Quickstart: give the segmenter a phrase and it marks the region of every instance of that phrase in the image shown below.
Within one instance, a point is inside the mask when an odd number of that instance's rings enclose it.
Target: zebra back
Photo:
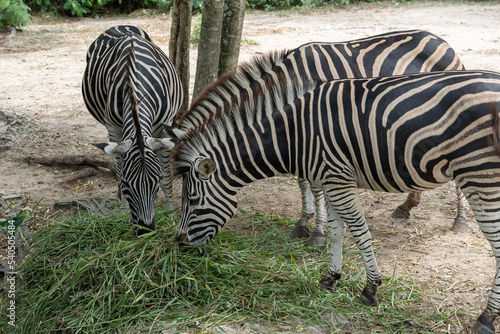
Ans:
[[[215,113],[220,111],[224,105],[237,104],[248,95],[264,94],[264,111],[260,108],[255,109],[254,119],[258,119],[291,101],[305,90],[297,86],[304,85],[308,87],[335,79],[358,78],[377,76],[385,76],[444,70],[459,70],[464,69],[462,62],[447,42],[430,32],[419,30],[410,30],[383,34],[353,41],[328,43],[320,42],[307,43],[293,50],[272,51],[256,57],[250,61],[240,64],[235,71],[223,75],[205,89],[194,101],[187,112],[179,120],[179,128],[184,131],[202,124]],[[276,90],[276,86],[281,93],[280,97],[273,94]],[[291,80],[294,76],[301,80]],[[280,89],[283,84],[285,89]]]
[[[338,79],[375,77],[414,73],[465,69],[459,57],[446,41],[434,34],[421,30],[409,30],[382,34],[352,41],[335,43],[320,43],[316,42],[304,44],[293,51],[289,58],[293,60],[293,67],[295,71],[306,73],[305,76],[320,82],[325,82]]]
[[[110,130],[117,131],[116,135],[122,138],[133,135],[133,133],[121,133],[120,128],[126,131],[127,115],[120,106],[122,102],[124,73],[128,51],[131,42],[133,42],[136,54],[136,80],[145,83],[136,87],[141,100],[140,113],[149,113],[152,117],[143,117],[141,121],[143,129],[146,133],[156,137],[162,136],[163,132],[162,124],[171,122],[181,105],[183,95],[181,83],[173,65],[165,54],[159,47],[152,43],[148,34],[139,28],[131,26],[118,26],[109,29],[98,37],[90,46],[87,55],[87,64],[82,83],[82,94],[87,108],[94,118]]]
[[[127,61],[125,69],[127,73],[126,79],[127,95],[130,101],[130,108],[134,126],[135,130],[135,137],[140,154],[143,164],[145,160],[145,145],[140,122],[139,117],[139,105],[138,98],[136,93],[137,89],[135,82],[135,74],[137,71],[135,64],[136,64],[136,60],[133,41],[131,41],[130,46],[129,53],[127,56]]]

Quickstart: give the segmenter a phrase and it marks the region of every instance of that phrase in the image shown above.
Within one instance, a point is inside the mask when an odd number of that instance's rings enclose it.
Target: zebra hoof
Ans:
[[[298,225],[298,223],[297,223],[292,230],[290,236],[294,238],[307,238],[310,236],[310,232],[308,227],[306,226]]]
[[[402,208],[403,207],[399,206],[393,212],[391,216],[391,217],[399,219],[406,219],[410,218],[410,211],[407,210]]]
[[[332,292],[335,291],[336,282],[340,279],[341,275],[342,274],[327,274],[329,275],[325,275],[319,282],[322,286],[326,288],[327,290]]]
[[[309,246],[315,246],[324,245],[326,242],[325,236],[323,233],[317,232],[313,232],[307,244]]]
[[[482,315],[477,319],[477,320],[473,328],[472,329],[472,333],[475,334],[491,334],[495,333],[495,329],[493,325],[493,320],[486,316]]]
[[[378,303],[378,298],[376,294],[372,294],[374,295],[368,293],[366,288],[365,288],[362,293],[360,297],[361,302],[365,305],[370,306],[374,305]]]
[[[467,221],[459,220],[455,220],[451,228],[452,231],[457,232],[463,232],[468,230],[469,226]]]

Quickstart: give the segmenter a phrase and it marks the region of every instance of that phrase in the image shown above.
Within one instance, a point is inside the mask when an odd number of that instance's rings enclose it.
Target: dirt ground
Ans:
[[[0,116],[0,195],[18,194],[27,197],[30,206],[39,201],[45,213],[50,212],[54,202],[79,198],[115,196],[116,188],[112,174],[105,169],[73,168],[43,165],[32,161],[38,157],[57,157],[68,155],[103,156],[102,152],[90,145],[88,141],[107,141],[105,129],[86,112],[81,95],[81,81],[87,48],[96,37],[109,27],[120,24],[136,25],[147,31],[155,43],[168,53],[170,19],[168,15],[150,15],[139,11],[135,15],[73,19],[55,18],[48,15],[34,17],[33,22],[19,33],[0,33],[0,115],[9,114],[8,118]],[[390,219],[390,213],[405,198],[405,194],[386,194],[361,191],[361,196],[373,236],[379,263],[384,275],[390,275],[396,263],[400,276],[409,276],[425,284],[429,302],[437,311],[452,309],[473,314],[460,319],[448,329],[449,333],[466,332],[485,305],[489,293],[495,266],[490,249],[470,214],[471,227],[467,232],[455,233],[449,230],[455,214],[456,202],[453,183],[424,194],[421,205],[408,220]],[[433,3],[385,4],[348,7],[344,9],[319,9],[309,13],[286,12],[272,13],[250,11],[246,14],[240,60],[247,60],[259,53],[281,48],[293,48],[310,41],[344,41],[395,30],[426,29],[446,39],[460,56],[467,69],[482,69],[500,71],[500,5],[483,3]],[[283,176],[254,183],[240,191],[240,208],[248,212],[258,212],[296,219],[300,216],[300,197],[295,177]],[[194,46],[191,51],[191,86],[195,71],[197,50]],[[176,197],[179,201],[180,184],[176,179],[177,190]]]

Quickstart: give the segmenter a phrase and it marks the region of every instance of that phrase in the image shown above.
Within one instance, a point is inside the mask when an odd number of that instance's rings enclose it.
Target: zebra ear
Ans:
[[[216,169],[216,165],[214,161],[212,159],[208,158],[202,158],[198,163],[196,168],[197,168],[198,175],[203,179],[207,179]]]
[[[163,125],[164,129],[169,137],[171,138],[180,139],[184,136],[186,132],[176,128],[174,128],[169,125],[164,123]]]
[[[122,142],[114,142],[100,143],[96,143],[90,142],[90,144],[99,148],[106,152],[106,153],[111,154],[116,156],[120,156],[127,152],[133,142],[129,139]]]
[[[163,149],[169,151],[171,151],[176,145],[176,144],[180,142],[178,139],[164,138],[152,138],[150,137],[146,139],[147,144],[155,151],[155,152]]]

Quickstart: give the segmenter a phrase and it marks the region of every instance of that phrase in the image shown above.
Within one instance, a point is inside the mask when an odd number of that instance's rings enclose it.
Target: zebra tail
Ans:
[[[142,134],[141,127],[139,119],[139,102],[136,93],[136,87],[135,83],[136,75],[136,62],[133,39],[130,43],[129,53],[127,56],[127,62],[125,67],[126,75],[126,87],[129,98],[130,99],[132,116],[135,128],[136,137],[140,153],[143,160],[144,160],[144,139]]]
[[[496,153],[500,156],[500,121],[498,107],[496,103],[492,102],[489,109],[491,114],[492,120],[493,133],[492,140],[490,140],[490,145],[492,145]]]

